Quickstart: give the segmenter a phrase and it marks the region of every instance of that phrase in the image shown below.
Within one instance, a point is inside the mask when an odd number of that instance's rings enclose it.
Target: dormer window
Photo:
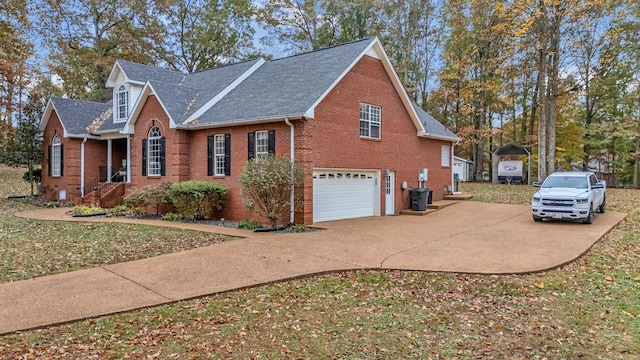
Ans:
[[[118,89],[116,96],[116,121],[125,121],[128,116],[128,92],[123,84]]]

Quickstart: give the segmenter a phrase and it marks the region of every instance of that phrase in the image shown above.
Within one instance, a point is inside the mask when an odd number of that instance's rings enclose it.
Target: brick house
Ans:
[[[442,199],[452,184],[452,153],[458,138],[409,99],[378,39],[370,38],[329,48],[270,61],[258,59],[188,74],[117,60],[106,84],[113,89],[113,101],[105,104],[57,98],[50,99],[41,123],[44,136],[43,188],[46,197],[78,203],[89,199],[108,206],[119,202],[124,194],[146,185],[164,181],[176,182],[192,179],[217,181],[229,189],[228,198],[220,217],[235,220],[256,217],[244,206],[238,178],[248,160],[271,154],[289,157],[302,164],[305,172],[303,209],[282,221],[308,224],[347,218],[396,214],[410,207],[408,188],[419,186],[419,174],[427,175],[423,185],[433,190],[433,199]]]

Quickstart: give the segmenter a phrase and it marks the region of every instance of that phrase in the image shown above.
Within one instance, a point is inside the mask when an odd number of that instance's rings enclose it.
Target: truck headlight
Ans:
[[[532,200],[533,203],[540,203],[540,198],[538,197],[533,197]]]
[[[585,199],[576,199],[576,203],[579,204],[586,204],[588,202],[588,198],[583,198]]]

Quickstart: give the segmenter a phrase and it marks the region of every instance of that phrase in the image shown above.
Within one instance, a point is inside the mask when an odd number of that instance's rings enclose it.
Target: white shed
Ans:
[[[471,161],[457,156],[453,156],[453,166],[452,170],[453,174],[457,174],[460,181],[470,181],[472,178],[472,163]]]

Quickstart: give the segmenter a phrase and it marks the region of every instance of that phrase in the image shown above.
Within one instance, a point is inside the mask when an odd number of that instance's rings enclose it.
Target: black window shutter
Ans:
[[[147,174],[147,139],[142,139],[142,176],[146,176]]]
[[[231,139],[231,134],[226,133],[228,134],[225,134],[225,159],[224,157],[225,175],[230,177],[231,173],[231,143],[230,145]]]
[[[165,177],[166,173],[166,139],[167,138],[163,137],[160,140],[160,147],[161,155],[160,153],[161,166],[160,175]]]
[[[52,166],[52,146],[48,146],[47,164],[48,170],[48,176],[51,177],[52,175],[52,169],[51,164]]]
[[[208,137],[207,135],[207,175],[212,177],[213,173],[213,139],[214,139],[213,135],[209,135]]]
[[[64,145],[62,144],[60,144],[60,176],[64,176]]]
[[[274,155],[275,157],[275,130],[269,130],[268,133],[268,151],[270,155]]]
[[[248,135],[248,159],[251,160],[255,158],[255,132],[249,132]]]

